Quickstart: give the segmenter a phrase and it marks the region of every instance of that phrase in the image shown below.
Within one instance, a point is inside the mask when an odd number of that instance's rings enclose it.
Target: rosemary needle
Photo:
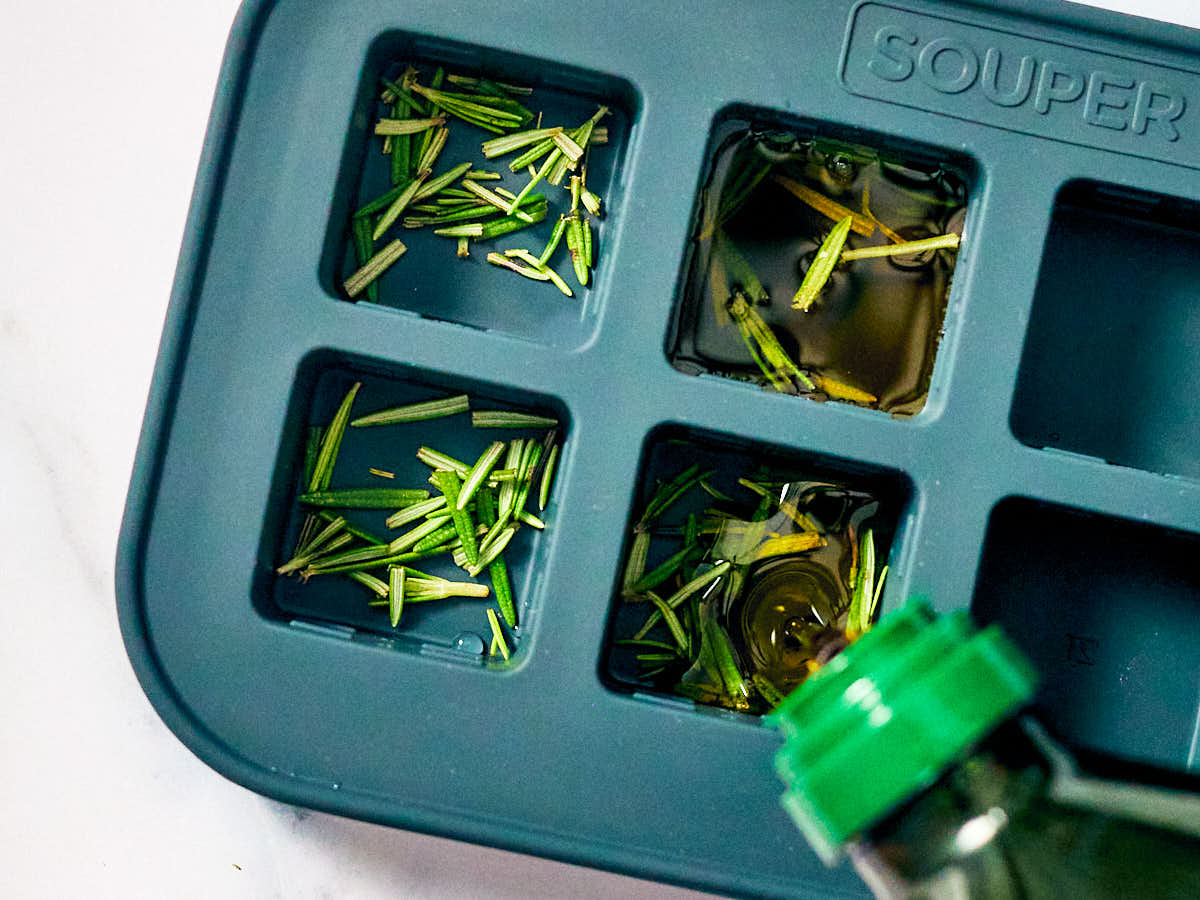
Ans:
[[[544,510],[547,504],[550,490],[552,483],[559,450],[559,446],[556,442],[551,449],[542,473],[539,489],[539,511]]]
[[[529,214],[517,208],[517,204],[525,198],[519,194],[515,200],[509,200],[469,179],[464,179],[461,183],[464,188],[484,200],[491,205],[507,214],[512,215],[531,224],[533,220]]]
[[[443,469],[455,472],[459,476],[464,478],[470,473],[470,467],[465,463],[431,448],[423,446],[417,450],[417,459],[435,469]]]
[[[346,280],[343,286],[348,296],[354,298],[366,287],[378,277],[406,252],[407,248],[399,239],[393,241],[379,251],[363,266]]]
[[[395,509],[427,499],[430,492],[422,490],[386,488],[365,488],[355,489],[310,491],[300,495],[299,500],[302,504],[314,506],[368,509]]]
[[[522,265],[514,261],[503,254],[492,252],[487,255],[486,260],[490,263],[510,270],[532,280],[549,282],[550,278],[547,272]]]
[[[417,175],[396,198],[376,223],[372,233],[373,240],[378,240],[413,201],[422,185],[430,174],[430,170],[424,168]]]
[[[439,176],[429,179],[414,196],[414,200],[420,200],[437,194],[466,173],[471,167],[471,163],[465,162],[456,166]]]
[[[506,447],[505,441],[495,441],[481,454],[467,477],[463,482],[457,498],[456,508],[461,510],[466,508],[468,502],[489,474],[495,467]]]
[[[554,135],[563,133],[561,126],[552,128],[534,129],[515,133],[492,139],[483,142],[482,149],[484,157],[490,159],[539,142],[548,139],[553,139]]]
[[[353,403],[362,382],[355,382],[344,397],[324,435],[308,486],[309,492],[327,489]]]
[[[350,422],[350,427],[359,427],[420,421],[451,415],[469,410],[469,397],[465,393],[441,399],[419,402],[391,408],[357,418]]]
[[[390,623],[393,628],[398,626],[402,612],[404,600],[405,574],[407,570],[402,566],[389,566],[389,574],[388,593]]]
[[[777,174],[771,176],[772,180],[812,208],[835,222],[839,222],[849,216],[852,223],[849,227],[858,234],[869,237],[875,232],[875,223],[867,217],[856,213],[818,192],[785,176]]]
[[[931,250],[944,249],[957,249],[960,243],[960,236],[956,233],[950,233],[913,241],[845,250],[841,254],[840,260],[846,262],[863,259],[891,256],[914,255]]]
[[[510,653],[494,609],[490,607],[487,610],[487,616],[493,637],[494,641],[500,650],[506,662],[510,657]]]
[[[438,496],[403,508],[387,518],[386,522],[387,528],[397,528],[407,523],[415,521],[439,510],[445,506],[445,496]]]
[[[847,216],[836,224],[823,241],[800,286],[793,299],[793,307],[805,311],[809,311],[824,287],[838,262],[852,225],[852,216]]]
[[[473,427],[526,428],[553,427],[558,425],[557,419],[550,417],[533,414],[500,410],[474,410],[471,415]]]
[[[375,135],[397,136],[415,134],[441,125],[445,121],[444,117],[419,119],[414,118],[406,119],[382,119],[377,122],[374,129]]]

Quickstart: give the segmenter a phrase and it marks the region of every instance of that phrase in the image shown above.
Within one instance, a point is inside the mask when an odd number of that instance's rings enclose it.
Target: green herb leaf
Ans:
[[[349,297],[354,298],[365,288],[381,275],[405,253],[407,248],[401,241],[397,239],[388,244],[374,255],[367,263],[345,280],[343,287]]]
[[[362,383],[356,381],[343,399],[325,432],[308,486],[310,492],[323,490],[328,487],[354,399]]]
[[[469,411],[469,397],[465,393],[441,399],[419,402],[391,408],[357,418],[349,423],[351,427],[360,427],[421,421]]]
[[[495,467],[506,447],[505,441],[495,441],[480,455],[464,482],[458,496],[457,509],[465,509],[468,501],[473,497],[476,491]]]
[[[389,586],[380,579],[365,572],[348,572],[347,577],[363,585],[380,597],[387,597],[389,590]]]
[[[539,490],[539,511],[545,510],[547,504],[550,490],[552,483],[559,450],[559,446],[556,442],[552,447],[545,466],[543,470]]]
[[[404,591],[406,571],[403,566],[390,566],[388,570],[389,574],[388,594],[390,623],[393,628],[398,626],[402,614],[404,599]]]
[[[502,410],[474,410],[471,415],[473,427],[506,428],[529,428],[552,427],[557,426],[558,422],[555,418],[526,413]]]
[[[692,549],[689,544],[670,556],[660,565],[640,578],[632,587],[632,592],[639,593],[651,590],[665,581],[678,570]]]
[[[300,495],[299,502],[310,506],[345,508],[374,509],[395,509],[427,499],[429,495],[428,491],[416,489],[376,488],[311,491]]]
[[[489,607],[487,610],[487,616],[493,637],[493,639],[506,661],[510,659],[510,653],[494,609]]]
[[[382,119],[377,122],[374,129],[375,135],[397,136],[415,134],[442,125],[445,120],[443,116],[436,118],[408,118],[404,119],[388,118]]]
[[[860,540],[860,564],[847,617],[847,629],[862,633],[869,629],[874,597],[875,565],[875,552],[872,528],[868,528],[863,530]]]
[[[527,130],[506,135],[483,142],[482,151],[485,158],[491,159],[530,145],[547,140],[552,140],[555,135],[563,132],[563,127],[552,127]]]
[[[387,518],[386,523],[387,527],[394,528],[422,518],[443,508],[445,504],[445,496],[438,496],[410,505],[399,510]]]
[[[809,311],[827,282],[837,264],[853,223],[853,217],[848,215],[836,224],[822,243],[799,288],[793,299],[793,307],[805,311]]]
[[[422,446],[418,450],[416,455],[419,460],[432,468],[452,471],[461,478],[465,478],[470,473],[470,466],[463,462],[426,446]]]
[[[457,508],[457,502],[461,483],[456,473],[437,469],[430,478],[446,497],[447,508],[451,510],[451,517],[455,525],[468,562],[473,566],[478,560],[478,545],[475,533],[475,527],[467,510]]]

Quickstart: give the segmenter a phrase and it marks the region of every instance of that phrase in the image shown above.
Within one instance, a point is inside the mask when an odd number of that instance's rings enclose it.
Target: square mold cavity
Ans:
[[[361,383],[352,407],[351,419],[395,406],[467,393],[473,409],[506,409],[557,418],[559,443],[568,431],[565,410],[557,400],[499,386],[481,384],[438,373],[409,370],[331,351],[317,351],[302,363],[292,394],[261,544],[259,576],[255,599],[259,612],[270,618],[353,629],[357,635],[410,652],[447,653],[467,661],[479,662],[492,638],[485,610],[498,604],[488,569],[473,579],[445,553],[404,563],[430,576],[488,586],[486,598],[458,597],[404,604],[398,627],[390,626],[388,607],[367,587],[344,574],[281,575],[275,570],[292,557],[307,514],[297,501],[306,465],[308,436],[313,426],[326,427],[353,383]],[[346,428],[328,488],[426,488],[434,498],[440,494],[428,481],[432,469],[415,456],[423,445],[471,465],[492,441],[546,437],[547,428],[474,428],[467,413],[408,423]],[[515,598],[517,628],[505,630],[509,648],[518,652],[537,624],[540,576],[548,547],[546,532],[522,525],[503,553]],[[423,522],[424,518],[390,529],[385,521],[394,510],[328,510],[329,515],[343,515],[359,533],[341,551],[392,540]],[[388,570],[382,565],[365,571],[386,582]],[[549,524],[555,517],[553,494],[542,516]],[[393,474],[393,479],[373,473],[372,469]]]
[[[1197,715],[1200,702],[1200,572],[1194,563],[1200,551],[1200,536],[1170,531],[1144,523],[1115,519],[1021,498],[1010,498],[997,505],[991,516],[973,601],[973,613],[981,623],[999,622],[1036,663],[1045,679],[1038,699],[1048,723],[1064,738],[1086,749],[1178,769],[1197,766]]]
[[[713,126],[666,352],[675,367],[690,374],[716,374],[787,392],[854,403],[903,416],[919,413],[926,403],[958,253],[953,248],[840,262],[808,308],[798,308],[796,295],[823,242],[838,221],[852,215],[846,249],[856,250],[951,234],[960,238],[965,224],[971,167],[966,159],[906,141],[785,117],[782,113],[737,107],[722,111]]]
[[[428,87],[438,67],[455,76],[477,77],[532,88],[532,95],[511,97],[542,117],[542,125],[575,128],[593,116],[601,104],[611,111],[598,123],[607,131],[607,141],[589,148],[586,157],[586,186],[604,200],[600,215],[590,217],[597,261],[586,288],[579,285],[564,241],[550,262],[575,293],[570,299],[549,283],[530,280],[486,262],[487,253],[522,247],[539,256],[561,214],[570,211],[569,176],[558,187],[543,181],[533,192],[545,196],[548,206],[545,218],[532,227],[488,240],[471,240],[469,258],[457,258],[455,238],[433,235],[433,225],[412,229],[403,226],[404,217],[428,214],[408,209],[374,245],[377,251],[398,237],[408,251],[376,281],[378,304],[569,349],[585,343],[596,326],[608,273],[605,249],[614,223],[619,223],[622,207],[620,170],[638,102],[631,84],[611,76],[492,49],[395,31],[380,37],[370,48],[354,104],[321,262],[321,278],[330,293],[346,299],[343,281],[359,268],[351,226],[353,213],[393,189],[391,156],[382,154],[383,139],[373,133],[378,120],[391,117],[391,108],[381,100],[381,77],[399,79],[408,64],[419,70],[418,82]],[[509,163],[525,150],[489,160],[482,155],[481,142],[499,136],[448,115],[448,139],[433,169],[434,178],[461,163],[503,175],[501,180],[480,181],[485,188],[519,193],[531,178],[526,169],[510,173]],[[466,92],[474,88],[444,82],[443,90]],[[414,147],[424,138],[420,133],[411,139]],[[369,302],[367,292],[358,295],[359,302]],[[458,226],[474,219],[445,223]]]
[[[1196,352],[1200,333],[1200,204],[1088,182],[1067,184],[1058,197],[1045,247],[1011,415],[1011,428],[1018,439],[1032,447],[1062,449],[1153,472],[1200,478],[1200,458],[1195,441],[1200,431],[1200,356]]]
[[[622,569],[616,576],[600,676],[613,691],[679,696],[699,704],[750,713],[764,713],[808,675],[807,662],[824,659],[845,646],[845,630],[857,571],[873,571],[876,585],[897,541],[897,529],[912,492],[909,480],[901,474],[669,424],[652,431],[644,445],[622,556]],[[646,633],[649,644],[629,644],[657,608],[653,594],[674,609],[687,651],[676,654],[676,627],[661,622]],[[645,562],[640,572],[666,574],[673,560],[684,559],[663,581],[638,585],[629,570],[640,541],[645,543]],[[659,516],[644,518],[657,491],[672,484],[689,486]],[[875,559],[874,568],[858,565],[869,528]],[[683,599],[679,588],[715,577]],[[695,534],[696,552],[687,552],[689,533]]]

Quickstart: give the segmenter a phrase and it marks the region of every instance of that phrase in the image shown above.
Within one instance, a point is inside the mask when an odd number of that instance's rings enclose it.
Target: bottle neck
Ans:
[[[1141,785],[1119,785],[1076,776],[1068,755],[1051,742],[1035,719],[1012,719],[998,727],[930,787],[871,827],[848,851],[861,876],[880,897],[985,898],[1148,897],[1200,896],[1200,837],[1185,832],[1200,825],[1195,809],[1200,797],[1183,791],[1171,795]],[[1090,792],[1077,789],[1091,782]]]
[[[951,867],[990,868],[996,840],[1013,819],[1027,813],[1033,805],[1043,801],[1051,774],[1049,765],[1035,744],[1016,721],[1007,721],[977,744],[969,756],[949,769],[933,785],[873,826],[850,852],[858,866],[860,859],[910,882],[923,882]]]

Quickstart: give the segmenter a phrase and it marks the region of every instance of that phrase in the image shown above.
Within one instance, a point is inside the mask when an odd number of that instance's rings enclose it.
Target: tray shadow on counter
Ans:
[[[1195,563],[1200,551],[1200,537],[1138,522],[1107,517],[1023,498],[1008,498],[996,506],[990,520],[971,610],[981,623],[999,622],[1036,663],[1045,681],[1038,699],[1049,723],[1066,739],[1090,750],[1176,769],[1195,767],[1200,661],[1200,572]]]
[[[1200,453],[1196,453],[1196,436],[1200,431],[1200,356],[1196,352],[1200,328],[1200,204],[1091,182],[1072,182],[1062,190],[1057,200],[1043,256],[1011,417],[1011,427],[1017,438],[1029,446],[1062,449],[1153,472],[1200,478]]]
[[[495,662],[482,654],[491,637],[485,610],[497,604],[487,570],[474,580],[445,555],[407,563],[422,572],[456,582],[473,581],[490,586],[487,598],[453,598],[405,605],[399,627],[391,628],[387,608],[369,605],[378,599],[369,589],[342,574],[315,575],[309,579],[275,574],[275,569],[291,558],[306,515],[296,499],[305,461],[306,434],[311,426],[326,426],[353,383],[362,382],[352,409],[352,418],[399,405],[468,393],[473,409],[507,409],[557,418],[560,443],[570,431],[566,411],[560,401],[499,385],[478,383],[449,374],[414,369],[330,350],[311,353],[300,366],[290,400],[259,551],[253,602],[260,614],[279,621],[301,621],[353,630],[355,636],[410,652],[443,653],[468,663]],[[418,447],[428,446],[471,465],[493,440],[544,436],[545,429],[473,428],[468,412],[446,417],[402,424],[347,428],[334,468],[330,488],[417,488],[437,493],[428,483],[431,468],[416,457]],[[518,612],[518,629],[508,634],[510,648],[519,649],[537,627],[541,572],[556,511],[552,496],[542,516],[548,523],[546,532],[522,526],[504,552]],[[419,523],[413,522],[390,530],[384,521],[392,510],[330,510],[348,517],[350,524],[381,541],[392,540]],[[367,571],[386,582],[387,569],[372,569]],[[372,468],[393,474],[393,479],[371,473]],[[343,550],[367,544],[357,540]]]
[[[607,245],[623,214],[622,163],[640,101],[633,85],[617,77],[490,48],[397,31],[381,35],[370,47],[352,109],[319,269],[322,284],[330,295],[345,299],[342,281],[358,268],[350,233],[351,213],[392,189],[389,157],[381,154],[382,139],[372,134],[376,121],[389,115],[389,107],[380,101],[380,77],[398,78],[409,63],[419,71],[419,83],[427,86],[439,65],[449,74],[483,77],[533,88],[532,95],[513,97],[541,117],[543,126],[578,127],[604,104],[611,112],[599,122],[608,130],[608,142],[589,149],[586,158],[588,188],[603,198],[601,216],[592,218],[597,262],[588,287],[579,287],[564,243],[550,263],[575,292],[569,299],[549,283],[532,281],[486,262],[487,253],[524,247],[537,256],[546,244],[559,217],[570,210],[569,177],[559,187],[543,181],[535,190],[548,200],[547,217],[532,227],[492,239],[470,241],[470,258],[457,258],[455,238],[434,235],[432,227],[409,229],[396,222],[375,244],[377,251],[395,237],[403,241],[408,251],[378,279],[378,304],[427,317],[509,334],[566,350],[587,343],[597,324],[608,277]],[[447,117],[448,140],[433,169],[434,177],[463,162],[504,176],[481,184],[494,191],[499,187],[518,194],[530,179],[529,171],[510,172],[509,163],[523,150],[490,160],[482,156],[481,142],[498,136],[453,117]],[[466,91],[471,89],[446,83],[444,90]]]

